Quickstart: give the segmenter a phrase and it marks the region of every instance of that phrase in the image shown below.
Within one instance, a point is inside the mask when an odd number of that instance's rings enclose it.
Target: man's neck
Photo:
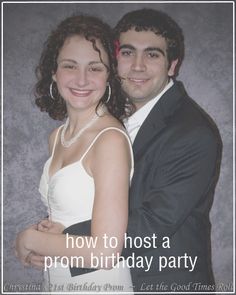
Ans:
[[[165,93],[161,93],[164,92],[170,88],[173,84],[173,80],[171,79],[169,79],[168,82],[163,88],[160,92],[153,97],[148,100],[142,101],[133,101],[133,105],[134,104],[136,109],[135,112],[139,110],[144,106],[150,102],[154,99],[161,94],[161,96]]]

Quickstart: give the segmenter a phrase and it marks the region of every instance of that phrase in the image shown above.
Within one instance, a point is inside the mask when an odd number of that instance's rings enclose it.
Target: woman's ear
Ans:
[[[52,77],[52,79],[55,83],[56,81],[56,74],[53,74]]]

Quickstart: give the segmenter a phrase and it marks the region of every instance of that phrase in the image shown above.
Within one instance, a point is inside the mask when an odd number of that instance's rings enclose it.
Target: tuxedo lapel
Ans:
[[[145,148],[145,147],[153,137],[163,129],[166,125],[160,109],[156,108],[158,104],[158,102],[155,106],[156,111],[151,114],[150,113],[140,128],[134,141],[133,146],[134,155],[136,156],[140,150],[141,148]]]
[[[156,136],[168,123],[169,118],[171,117],[176,110],[180,102],[180,98],[184,95],[185,91],[181,82],[175,82],[173,86],[163,95],[153,108],[143,123],[138,132],[133,145],[134,156],[136,157],[140,150],[145,148],[154,136]]]

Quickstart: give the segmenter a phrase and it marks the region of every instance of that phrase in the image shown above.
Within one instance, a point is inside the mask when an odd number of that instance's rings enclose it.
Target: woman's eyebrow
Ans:
[[[59,59],[58,62],[58,63],[65,62],[70,62],[76,64],[78,63],[75,61],[75,60],[67,58],[61,58],[63,59]]]
[[[78,65],[76,64],[80,64],[78,62],[72,59],[64,58],[65,59],[61,59],[57,62],[59,63],[68,62]],[[91,61],[87,64],[91,65],[98,64],[104,65],[104,63],[100,61]]]
[[[98,64],[102,64],[103,65],[105,64],[101,61],[93,61],[89,62],[89,65]]]

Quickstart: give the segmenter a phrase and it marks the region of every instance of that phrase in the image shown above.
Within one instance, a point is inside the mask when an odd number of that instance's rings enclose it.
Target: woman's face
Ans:
[[[53,80],[56,82],[60,94],[64,99],[67,105],[67,108],[82,110],[84,109],[95,108],[106,90],[106,84],[108,77],[108,71],[106,67],[109,67],[108,56],[104,49],[98,40],[96,42],[96,47],[101,51],[101,60],[99,54],[93,47],[92,42],[88,41],[82,36],[75,35],[67,38],[64,43],[64,44],[59,53],[57,60],[58,67],[56,72],[53,76]]]

